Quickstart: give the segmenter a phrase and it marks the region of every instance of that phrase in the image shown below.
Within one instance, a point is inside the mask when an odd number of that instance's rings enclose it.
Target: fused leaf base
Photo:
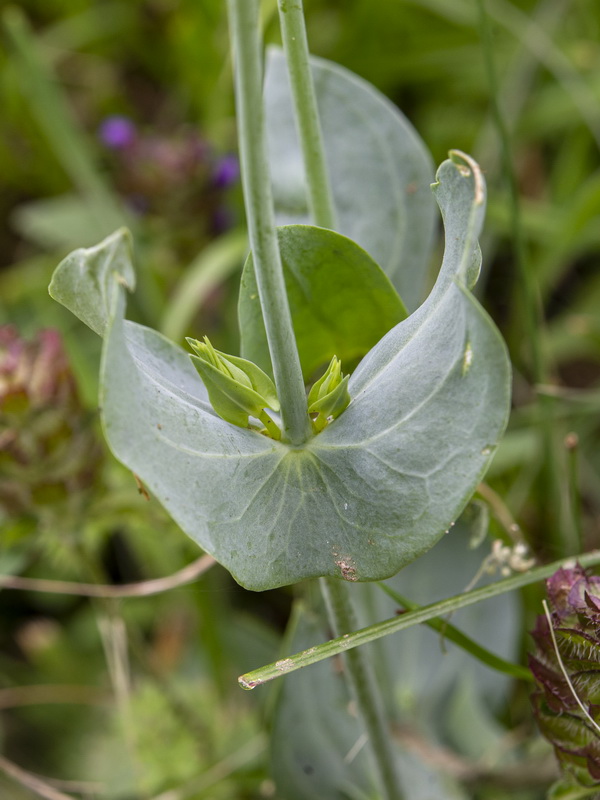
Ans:
[[[431,547],[458,516],[483,474],[506,423],[509,402],[510,374],[505,348],[497,330],[467,289],[477,252],[477,242],[485,201],[483,181],[475,164],[458,153],[440,168],[435,192],[444,217],[447,245],[440,276],[429,298],[416,312],[392,329],[364,358],[348,383],[351,402],[341,415],[302,446],[295,448],[230,424],[216,415],[187,353],[154,331],[125,320],[125,287],[119,273],[128,251],[128,233],[118,232],[96,248],[74,252],[59,266],[50,288],[53,296],[104,335],[101,405],[106,437],[115,455],[141,478],[187,534],[225,566],[242,585],[252,590],[263,590],[317,576],[335,576],[352,582],[386,579]]]

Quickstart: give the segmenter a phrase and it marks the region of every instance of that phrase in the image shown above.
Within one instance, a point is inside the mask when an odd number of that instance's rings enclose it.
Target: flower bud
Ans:
[[[250,361],[223,353],[214,349],[206,335],[203,342],[188,338],[188,343],[196,355],[191,356],[192,361],[206,387],[212,405],[217,414],[230,423],[242,427],[252,427],[249,422],[249,415],[259,419],[265,424],[266,430],[261,432],[266,433],[273,438],[280,439],[280,430],[263,409],[268,408],[279,411],[279,403],[273,382],[260,368]]]
[[[312,387],[308,396],[308,409],[311,414],[316,412],[317,416],[313,423],[316,433],[324,428],[330,418],[335,419],[343,412],[350,402],[350,396],[348,390],[348,384],[349,376],[344,376],[341,371],[341,361],[334,355],[325,373]]]
[[[528,660],[538,688],[531,698],[541,732],[553,745],[563,773],[561,786],[600,787],[600,692],[598,680],[600,673],[600,578],[590,576],[578,565],[570,569],[561,569],[546,581],[551,615],[539,617],[533,635],[538,651]]]
[[[12,325],[0,326],[0,506],[11,520],[27,515],[34,519],[42,510],[54,506],[91,486],[96,476],[101,450],[91,427],[89,417],[79,401],[75,384],[58,331],[42,330],[33,341],[24,341]]]

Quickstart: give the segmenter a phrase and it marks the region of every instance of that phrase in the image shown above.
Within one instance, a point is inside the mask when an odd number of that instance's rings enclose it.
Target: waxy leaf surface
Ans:
[[[437,214],[430,190],[435,171],[430,156],[417,133],[397,107],[365,81],[342,67],[319,58],[311,58],[311,65],[328,169],[337,219],[336,230],[354,240],[370,254],[391,279],[409,310],[413,310],[423,299],[434,237]],[[284,53],[276,48],[268,48],[265,81],[265,102],[269,160],[278,224],[310,222],[306,193],[303,160],[296,128]]]
[[[361,745],[362,725],[352,707],[346,677],[333,658],[281,679],[271,724],[271,770],[279,795],[289,800],[312,800],[320,797],[335,800],[358,797],[364,800],[375,795],[377,784],[368,748]],[[328,638],[329,630],[324,621],[324,611],[316,598],[311,598],[310,606],[306,601],[296,604],[286,635],[286,647],[289,652],[298,652]],[[345,756],[350,753],[355,757],[346,761]]]
[[[507,732],[495,720],[490,711],[506,698],[511,681],[488,668],[426,626],[415,626],[396,635],[384,637],[367,646],[377,682],[385,701],[388,718],[433,746],[442,739],[458,758],[503,758]],[[374,779],[360,720],[351,711],[350,696],[338,663],[332,658],[283,677],[275,705],[271,739],[272,769],[280,794],[290,800],[354,796],[347,788],[351,785],[359,797],[372,797]],[[424,604],[460,593],[480,569],[484,547],[472,548],[469,529],[462,518],[434,549],[386,582],[389,586],[414,601]],[[519,648],[519,602],[512,592],[456,612],[451,621],[480,644],[509,659],[516,659]],[[404,743],[397,746],[397,771],[406,797],[415,800],[454,800],[468,796],[442,771],[420,759],[418,751],[408,751]],[[317,596],[311,591],[306,593],[291,621],[280,660],[285,665],[285,653],[296,653],[327,640],[331,634]],[[357,615],[357,629],[393,617],[399,606],[372,583],[353,587],[349,593]],[[466,689],[483,708],[477,706],[477,718],[461,715],[459,732],[454,728],[455,702],[463,697]],[[475,740],[476,752],[468,750],[469,739]]]
[[[335,354],[346,366],[366,354],[389,330],[406,317],[406,309],[389,279],[368,254],[350,239],[330,230],[304,225],[290,225],[278,229],[278,239],[291,315],[305,381],[309,381],[317,368],[327,364]],[[242,356],[256,363],[266,372],[272,372],[268,347],[251,254],[245,265],[240,288],[239,313]]]
[[[392,329],[365,357],[348,383],[352,402],[323,432],[296,448],[227,423],[215,414],[187,353],[154,331],[124,320],[126,290],[118,273],[127,239],[118,233],[96,249],[74,253],[59,266],[52,285],[53,295],[98,330],[98,317],[106,317],[101,382],[101,408],[106,437],[115,455],[141,478],[187,534],[222,563],[242,585],[258,591],[325,574],[353,581],[387,578],[431,547],[457,517],[480,480],[506,424],[511,379],[505,348],[496,328],[465,287],[475,258],[485,202],[483,181],[476,164],[457,154],[439,168],[436,192],[446,227],[446,251],[438,280],[428,299],[416,312]],[[102,314],[95,306],[106,302]]]
[[[329,659],[285,677],[279,691],[272,721],[271,752],[271,770],[280,796],[290,800],[312,800],[319,798],[369,800],[381,796],[367,741],[360,721],[355,712],[345,676],[336,659]],[[395,749],[397,771],[403,795],[412,800],[467,800],[455,781],[420,758],[419,752],[409,752],[401,745]],[[290,652],[297,652],[327,638],[329,632],[316,601],[314,609],[304,601],[297,606],[286,639]],[[389,699],[400,696],[389,681],[379,682],[383,695]],[[398,708],[387,708],[390,719],[398,719]],[[438,655],[443,656],[436,641]]]

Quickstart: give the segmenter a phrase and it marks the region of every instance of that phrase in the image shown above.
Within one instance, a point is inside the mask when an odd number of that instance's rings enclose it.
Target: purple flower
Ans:
[[[600,787],[600,692],[600,578],[589,574],[579,565],[558,570],[546,583],[550,608],[550,623],[545,615],[539,617],[532,635],[536,644],[536,653],[529,656],[529,664],[538,688],[532,696],[533,708],[542,734],[552,743],[563,774],[563,783],[569,786]]]
[[[127,117],[118,115],[113,115],[104,119],[99,128],[98,137],[103,144],[110,149],[119,150],[125,149],[133,144],[137,136],[136,128],[133,122]]]
[[[223,206],[217,206],[212,213],[212,232],[216,235],[220,234],[230,229],[234,223],[234,219],[230,210]]]
[[[42,330],[30,341],[23,339],[12,325],[2,325],[0,329],[0,507],[6,516],[18,519],[22,514],[35,515],[40,508],[46,508],[90,487],[95,479],[101,453],[87,413],[80,403],[74,379],[58,330]]]
[[[40,331],[33,342],[28,342],[20,337],[15,327],[11,325],[2,325],[0,329],[0,413],[12,405],[13,397],[26,398],[27,407],[38,408],[50,405],[69,396],[76,391],[58,331],[50,329]]]
[[[217,161],[213,173],[213,183],[216,188],[224,189],[235,183],[239,177],[239,163],[237,157],[232,154],[228,154]]]

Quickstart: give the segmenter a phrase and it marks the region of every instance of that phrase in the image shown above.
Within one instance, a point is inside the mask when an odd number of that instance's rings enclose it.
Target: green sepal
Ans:
[[[582,800],[585,798],[593,798],[598,796],[598,792],[597,787],[584,787],[574,783],[566,779],[562,779],[551,786],[548,796],[548,800]]]
[[[189,356],[205,385],[212,405],[217,414],[230,423],[242,427],[249,427],[249,416],[260,418],[265,408],[269,408],[275,411],[279,410],[279,403],[273,382],[260,368],[248,360],[226,354],[214,349],[206,336],[203,342],[188,338],[188,343],[197,355]]]
[[[308,400],[309,413],[318,413],[324,417],[338,417],[350,403],[350,396],[348,390],[348,384],[349,376],[343,376],[341,369],[341,362],[335,355],[323,376],[315,382],[309,393]]]

